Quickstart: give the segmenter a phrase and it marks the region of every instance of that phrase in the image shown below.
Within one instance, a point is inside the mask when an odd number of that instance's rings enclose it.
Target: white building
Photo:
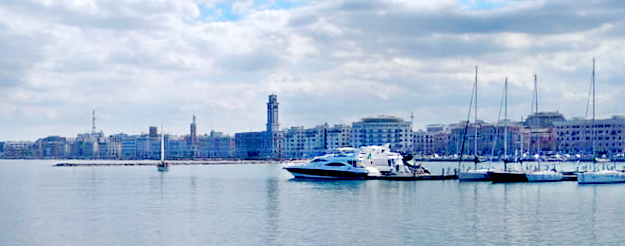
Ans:
[[[351,134],[351,130],[352,130],[351,126],[339,124],[327,129],[326,143],[327,149],[333,149],[345,147],[352,147]]]
[[[389,116],[381,116],[377,117],[365,118],[358,122],[353,123],[352,128],[352,146],[357,147],[376,145],[383,145],[389,143],[393,151],[407,152],[408,150],[412,149],[412,126],[411,122],[405,121],[401,118]]]
[[[570,154],[575,154],[592,155],[593,151],[593,140],[594,142],[594,152],[597,154],[613,155],[622,153],[625,148],[625,117],[621,116],[613,116],[612,118],[604,119],[596,119],[594,126],[594,134],[592,134],[592,120],[589,119],[575,118],[571,120],[555,122],[554,126],[556,129],[556,136],[558,144],[558,152]]]

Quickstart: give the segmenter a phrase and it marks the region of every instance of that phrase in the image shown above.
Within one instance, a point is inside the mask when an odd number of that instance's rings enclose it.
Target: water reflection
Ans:
[[[269,178],[266,182],[267,210],[266,231],[267,229],[266,245],[278,245],[279,243],[280,229],[279,224],[280,206],[280,202],[279,198],[280,194],[279,185],[280,180],[276,178]]]

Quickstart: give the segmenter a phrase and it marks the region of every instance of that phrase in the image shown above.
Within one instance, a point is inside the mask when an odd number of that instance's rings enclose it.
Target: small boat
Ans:
[[[489,173],[489,175],[493,183],[503,183],[524,182],[528,182],[527,175],[526,177],[526,172],[522,170],[511,170],[507,171],[494,171]]]
[[[366,179],[369,175],[373,175],[377,176],[381,175],[378,169],[368,163],[363,161],[363,152],[357,149],[351,148],[341,148],[338,154],[329,154],[313,158],[310,162],[302,165],[298,165],[283,167],[288,171],[296,178],[323,179]]]
[[[526,173],[526,177],[528,182],[551,182],[562,181],[563,177],[564,177],[563,174],[552,169],[553,170],[540,170]]]
[[[163,161],[161,161],[161,162],[157,164],[157,170],[161,172],[169,171],[169,164],[167,162]]]
[[[160,172],[164,172],[169,171],[169,165],[165,160],[164,138],[164,134],[162,128],[161,131],[161,152],[160,161],[157,165],[157,170]]]

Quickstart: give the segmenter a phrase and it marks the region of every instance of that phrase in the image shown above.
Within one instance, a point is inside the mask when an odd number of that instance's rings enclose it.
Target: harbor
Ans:
[[[282,245],[307,242],[311,245],[531,245],[539,241],[541,245],[619,245],[625,238],[621,232],[625,227],[617,218],[622,215],[625,201],[621,185],[579,185],[575,182],[525,183],[461,182],[454,180],[391,181],[383,180],[317,180],[295,179],[278,164],[200,165],[172,165],[168,173],[158,172],[155,166],[110,166],[54,167],[58,161],[44,160],[0,160],[0,191],[7,198],[0,203],[6,225],[0,232],[0,244],[7,245],[17,241],[19,245],[114,245],[127,240],[140,245],[253,245],[257,244]],[[436,177],[442,177],[442,171],[459,167],[457,162],[422,162]],[[555,166],[563,170],[575,170],[576,163],[560,163]],[[497,169],[503,163],[492,163]]]

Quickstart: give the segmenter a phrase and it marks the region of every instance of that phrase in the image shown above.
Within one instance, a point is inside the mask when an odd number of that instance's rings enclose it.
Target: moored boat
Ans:
[[[489,175],[493,183],[503,183],[522,182],[528,182],[527,176],[525,171],[518,170],[514,170],[512,171],[494,171],[489,173]]]
[[[528,172],[525,174],[528,182],[551,182],[562,181],[563,177],[564,177],[563,174],[554,170],[537,170],[539,171]]]
[[[614,183],[625,183],[625,172],[621,171],[613,170],[601,170],[603,171],[584,172],[576,173],[578,184],[591,184]]]
[[[313,158],[310,162],[302,165],[298,165],[283,167],[288,171],[296,178],[323,179],[365,179],[370,175],[380,175],[380,171],[368,163],[363,161],[363,152],[357,149],[349,148],[344,148],[339,150],[340,154],[329,154]]]

